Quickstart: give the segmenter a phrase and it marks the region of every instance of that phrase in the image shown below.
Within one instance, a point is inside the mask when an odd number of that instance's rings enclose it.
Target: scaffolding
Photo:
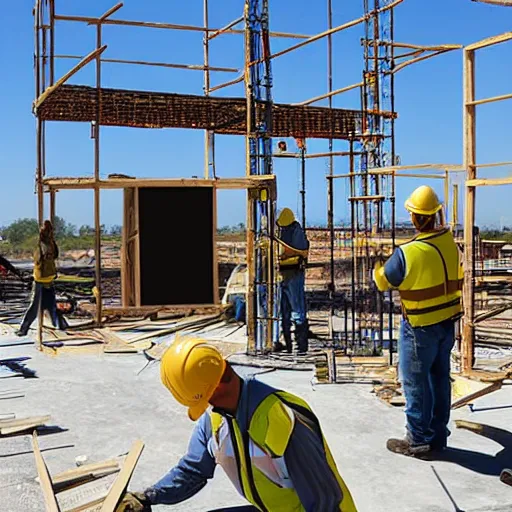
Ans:
[[[274,176],[272,172],[272,137],[348,139],[361,131],[364,114],[360,109],[346,110],[304,105],[276,104],[272,101],[271,60],[353,25],[363,22],[363,18],[313,36],[270,31],[268,24],[268,0],[246,0],[243,15],[221,28],[210,28],[208,0],[203,1],[204,26],[195,26],[112,18],[124,5],[119,3],[98,17],[64,15],[56,12],[56,0],[35,0],[35,94],[34,109],[37,125],[37,152],[36,181],[39,222],[44,219],[44,195],[50,196],[50,218],[55,216],[56,191],[64,189],[89,189],[94,191],[96,309],[95,320],[98,327],[103,323],[101,278],[100,195],[102,189],[123,189],[134,200],[128,210],[137,209],[138,188],[160,186],[212,186],[216,188],[247,189],[247,259],[249,271],[248,316],[248,351],[253,352],[267,352],[278,334],[273,230],[276,193]],[[204,177],[203,181],[188,179],[144,179],[119,176],[102,178],[100,166],[101,126],[114,126],[148,128],[183,128],[205,130]],[[103,35],[103,27],[108,25],[135,27],[172,31],[179,30],[202,33],[204,61],[202,65],[133,60],[104,57],[108,44]],[[75,178],[48,175],[46,167],[46,122],[90,122],[94,149],[94,175]],[[102,68],[111,63],[204,71],[204,96],[160,92],[105,88],[102,83]],[[238,69],[209,65],[211,39],[227,34],[244,35],[245,53],[243,71],[237,78],[215,86],[211,85],[211,72],[236,73]],[[215,133],[246,136],[246,178],[219,178],[215,162]],[[96,47],[86,56],[60,55],[55,52],[55,23],[83,23],[96,31]],[[137,258],[141,248],[137,230],[126,220],[131,217],[125,206],[125,220],[131,227],[123,225],[123,250],[133,249],[134,275],[141,275]],[[95,86],[67,85],[67,81],[89,63],[95,63]],[[241,82],[245,84],[245,98],[214,97],[212,93]],[[134,304],[124,304],[117,310],[120,315],[143,310],[138,293],[122,292],[123,302],[129,297],[134,297]],[[273,54],[269,51],[271,38],[295,39],[301,42]],[[75,59],[80,61],[58,80],[55,76],[56,59]],[[128,280],[124,278],[122,268],[122,284],[128,288]],[[390,112],[381,115],[393,116]]]
[[[335,26],[331,0],[326,1],[327,30],[314,35],[270,31],[268,0],[246,0],[242,15],[220,28],[209,27],[210,10],[208,0],[203,0],[203,26],[116,19],[112,17],[124,6],[120,2],[99,17],[56,14],[56,0],[37,0],[35,6],[35,111],[37,123],[37,155],[36,178],[39,221],[44,219],[44,194],[50,195],[50,217],[55,215],[56,191],[64,189],[92,189],[94,198],[97,305],[95,321],[99,326],[103,322],[101,291],[100,190],[109,188],[130,189],[148,186],[203,186],[247,190],[247,262],[249,278],[247,301],[248,352],[260,354],[269,351],[279,335],[278,287],[274,236],[276,189],[273,162],[275,158],[300,158],[301,221],[306,228],[306,184],[307,162],[317,158],[327,160],[327,209],[330,261],[327,289],[329,296],[329,346],[349,354],[377,355],[387,344],[392,364],[397,294],[380,294],[373,285],[371,272],[376,259],[383,256],[383,247],[396,247],[395,185],[398,177],[444,180],[445,210],[448,214],[450,191],[453,184],[453,209],[449,223],[455,228],[458,223],[458,185],[450,182],[452,174],[467,171],[465,235],[466,261],[474,261],[475,242],[467,236],[474,228],[474,194],[475,186],[510,183],[510,179],[484,180],[476,178],[476,168],[498,165],[474,163],[474,107],[481,103],[509,99],[511,95],[476,101],[469,82],[474,70],[474,50],[511,39],[508,33],[465,48],[466,120],[465,164],[424,164],[402,165],[396,155],[394,130],[396,121],[394,86],[396,73],[409,66],[463,47],[455,44],[428,46],[394,41],[395,10],[404,0],[362,0],[362,17]],[[178,179],[102,178],[100,171],[100,126],[203,129],[204,133],[204,177],[200,179]],[[182,64],[110,58],[102,29],[106,24],[172,31],[186,31],[202,34],[203,64]],[[320,40],[327,41],[327,93],[293,104],[274,103],[272,92],[272,66],[276,59]],[[74,178],[47,175],[45,123],[52,121],[74,121],[90,123],[94,147],[94,176]],[[103,66],[114,63],[202,71],[204,95],[103,88],[101,77]],[[362,81],[334,89],[333,35],[356,26],[362,31]],[[244,178],[221,178],[216,161],[215,134],[244,135],[246,143],[246,172]],[[96,46],[86,57],[55,54],[55,23],[84,23],[96,31]],[[240,68],[211,65],[212,40],[222,36],[244,36],[244,63]],[[466,273],[464,347],[464,368],[472,367],[474,323],[474,268]],[[342,179],[349,191],[346,204],[350,227],[336,226],[334,206],[336,180]],[[66,82],[88,63],[95,63],[95,86],[70,85]],[[333,98],[350,91],[360,91],[360,103],[353,109],[334,108]],[[272,138],[295,138],[298,152],[273,151]],[[348,279],[337,276],[337,252],[340,236],[345,240],[341,258],[349,267]],[[66,58],[80,61],[67,73],[56,80],[55,61]],[[243,82],[245,97],[219,97],[214,93]],[[307,153],[307,139],[325,139],[328,144],[328,152]],[[272,54],[271,48],[274,38],[292,40],[296,42]],[[212,86],[212,73],[235,74],[235,78]],[[338,158],[348,172],[335,174]],[[334,147],[337,140],[348,146],[343,150]],[[122,307],[119,314],[141,306]],[[326,99],[327,106],[313,106]],[[333,320],[341,318],[343,326]]]

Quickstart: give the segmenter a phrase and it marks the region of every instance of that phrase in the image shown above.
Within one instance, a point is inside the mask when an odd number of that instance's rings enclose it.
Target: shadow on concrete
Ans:
[[[493,476],[499,476],[502,470],[510,466],[512,459],[512,433],[503,429],[482,424],[468,422],[469,427],[464,426],[464,428],[489,439],[501,445],[504,448],[494,456],[479,452],[457,448],[448,448],[443,452],[429,455],[428,460],[432,460],[449,462],[457,464],[470,470],[481,474]]]

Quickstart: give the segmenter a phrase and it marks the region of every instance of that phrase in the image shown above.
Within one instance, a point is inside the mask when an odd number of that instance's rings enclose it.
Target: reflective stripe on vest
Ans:
[[[314,428],[322,438],[326,453],[327,461],[341,488],[343,497],[339,510],[346,512],[357,512],[349,491],[338,472],[333,458],[321,432],[318,420],[306,403],[296,396],[280,390],[264,399],[259,405],[250,419],[249,432],[242,433],[235,419],[224,417],[217,413],[211,413],[213,441],[213,450],[217,463],[223,467],[235,486],[251,504],[261,511],[285,510],[290,511],[305,511],[290,479],[284,458],[284,454],[289,438],[292,434],[294,422],[304,416]],[[228,461],[225,457],[228,453],[232,453],[238,470],[234,480],[233,460]],[[225,426],[229,427],[230,437],[222,434]],[[269,432],[268,423],[276,426]],[[223,440],[227,443],[224,447]]]
[[[452,235],[448,228],[434,233],[421,233],[412,241],[401,246],[405,259],[406,275],[402,283],[398,288],[403,306],[404,315],[413,327],[432,325],[459,316],[462,310],[461,301],[461,293],[463,281],[463,272],[459,252]]]

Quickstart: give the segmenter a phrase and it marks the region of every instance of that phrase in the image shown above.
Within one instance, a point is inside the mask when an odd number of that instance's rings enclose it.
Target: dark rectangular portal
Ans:
[[[177,305],[214,304],[214,256],[213,252],[214,220],[214,187],[193,187],[147,188],[139,188],[140,271],[141,305]]]

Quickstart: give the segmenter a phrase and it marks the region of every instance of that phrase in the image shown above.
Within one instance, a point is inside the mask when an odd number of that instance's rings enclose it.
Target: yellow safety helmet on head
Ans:
[[[165,353],[161,361],[161,380],[178,402],[189,408],[188,412],[189,418],[193,421],[198,420],[208,407],[210,399],[214,393],[220,382],[226,367],[226,362],[218,350],[201,339],[195,338],[185,338],[177,337],[174,343]]]
[[[283,227],[289,226],[290,225],[295,221],[295,217],[294,214],[291,209],[287,208],[283,208],[278,217],[277,222],[278,226]]]
[[[414,190],[410,197],[409,197],[405,203],[405,208],[410,212],[415,214],[428,216],[436,214],[442,207],[442,206],[435,192],[431,187],[423,185]]]

